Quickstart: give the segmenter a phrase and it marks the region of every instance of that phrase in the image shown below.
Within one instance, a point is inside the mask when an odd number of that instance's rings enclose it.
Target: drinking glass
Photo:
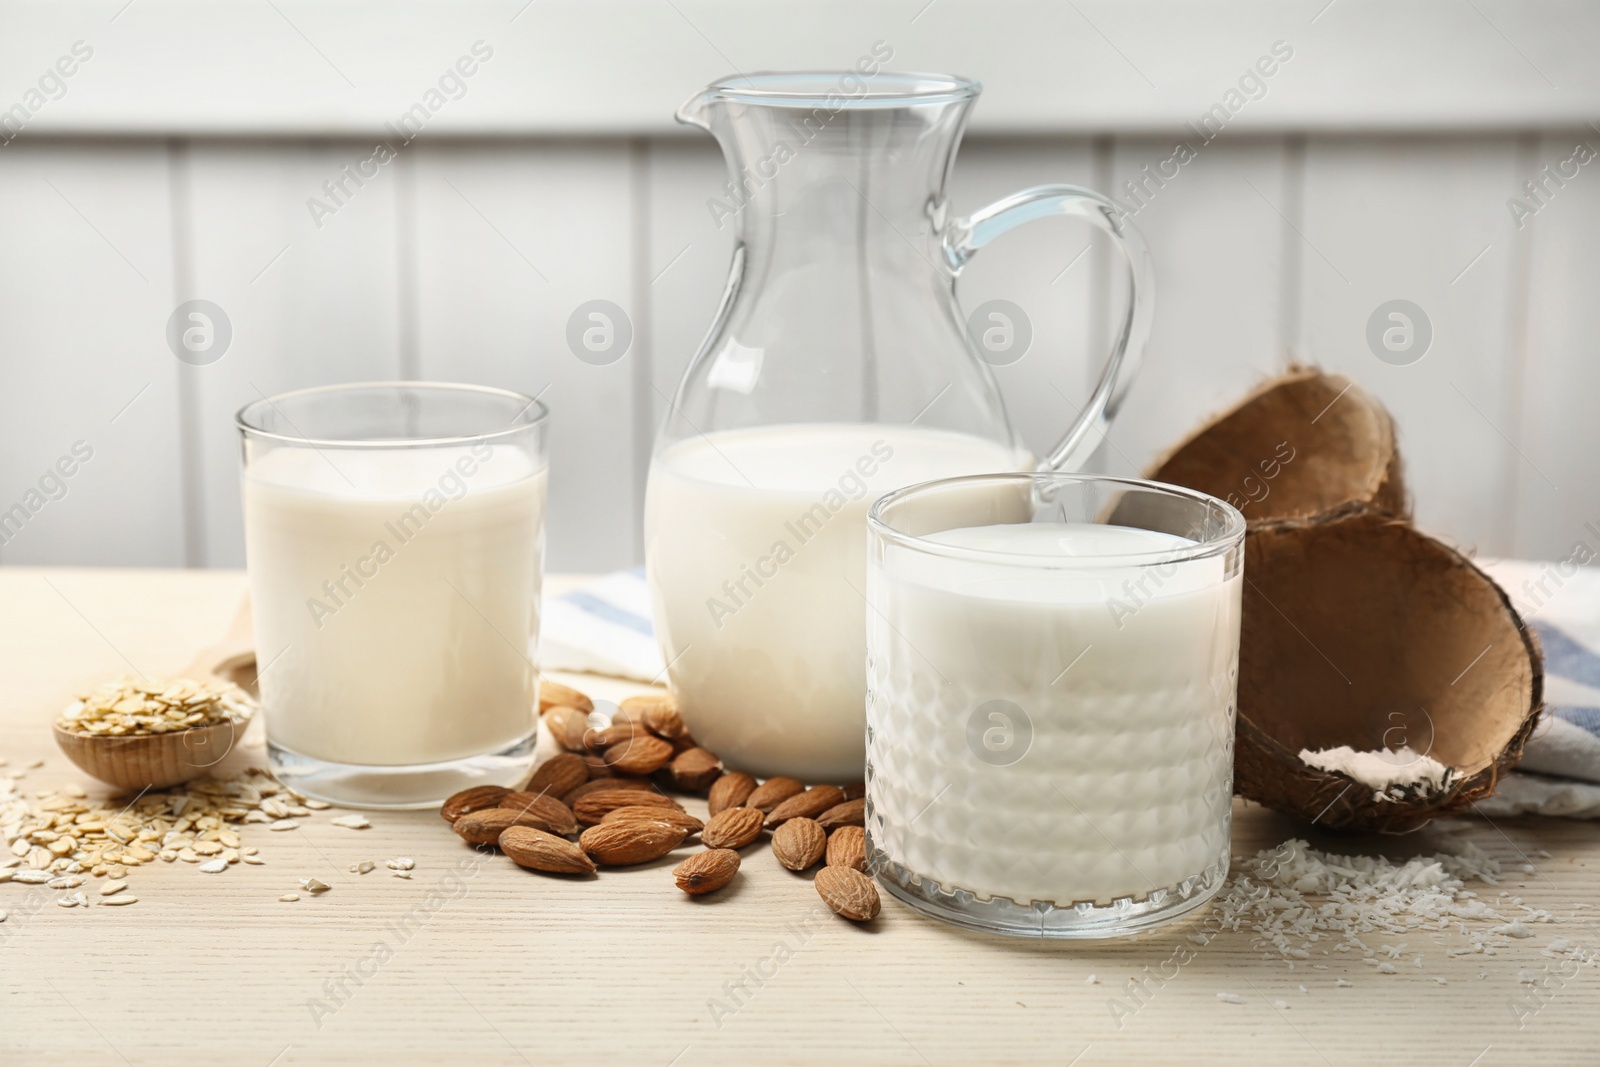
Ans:
[[[1228,867],[1244,520],[1234,508],[1204,494],[1151,482],[1082,474],[1018,473],[955,478],[916,485],[881,498],[869,512],[866,828],[870,868],[891,892],[919,910],[962,926],[1005,934],[1064,938],[1114,936],[1164,922],[1198,907],[1219,890]]]
[[[300,793],[349,806],[426,807],[471,784],[514,784],[531,768],[537,724],[537,645],[547,489],[546,408],[514,392],[465,385],[396,382],[337,385],[264,398],[239,410],[236,421],[242,436],[244,520],[260,688],[271,764],[276,774]]]

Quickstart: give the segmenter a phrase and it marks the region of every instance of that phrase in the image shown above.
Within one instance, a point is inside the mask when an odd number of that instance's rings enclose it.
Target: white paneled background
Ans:
[[[715,4],[615,5],[691,59],[609,57],[610,78],[631,61],[663,85],[552,83],[528,32],[546,18],[539,55],[561,62],[556,26],[587,18],[570,4],[466,4],[455,17],[428,3],[407,7],[415,35],[442,34],[429,19],[464,22],[423,56],[387,55],[384,66],[432,75],[490,25],[505,35],[455,124],[428,131],[318,227],[305,207],[324,182],[371,152],[370,116],[398,113],[427,77],[395,75],[399,104],[346,91],[315,55],[279,97],[264,92],[245,63],[223,99],[148,87],[121,68],[114,34],[152,39],[193,6],[153,0],[149,12],[79,4],[68,12],[107,35],[58,109],[0,148],[0,512],[14,504],[80,439],[94,455],[0,552],[0,563],[241,566],[243,557],[232,412],[263,394],[337,381],[413,377],[481,382],[540,395],[553,411],[550,567],[593,572],[638,561],[642,490],[653,430],[719,299],[732,240],[705,208],[726,175],[714,144],[667,127],[672,104],[740,56],[743,68],[847,64],[886,32],[856,5],[792,4],[835,20],[840,43],[773,43]],[[1514,8],[1415,4],[1452,34],[1464,52],[1447,57],[1454,96],[1414,69],[1308,95],[1340,63],[1364,70],[1366,37],[1338,21],[1380,17],[1372,5],[1191,4],[1220,15],[1187,31],[1198,42],[1181,64],[1164,41],[1102,3],[1038,15],[1061,35],[1059,61],[1010,57],[962,30],[983,8],[949,0],[922,17],[906,5],[897,69],[958,68],[996,86],[959,158],[953,199],[962,214],[1027,184],[1065,180],[1120,195],[1122,182],[1170,154],[1179,115],[1198,115],[1275,36],[1304,41],[1279,90],[1208,146],[1135,215],[1156,257],[1157,321],[1142,375],[1097,462],[1113,472],[1134,472],[1201,419],[1291,359],[1316,361],[1359,379],[1395,411],[1421,524],[1483,554],[1562,558],[1600,517],[1600,161],[1585,167],[1520,231],[1506,203],[1538,169],[1600,139],[1593,11],[1556,4],[1518,31]],[[1031,353],[997,373],[1014,419],[1036,451],[1051,444],[1085,393],[1105,340],[1111,260],[1065,222],[1026,229],[981,254],[958,286],[967,307],[1000,295],[1023,306],[1035,323]],[[232,348],[210,367],[180,365],[163,340],[167,315],[189,297],[217,302],[233,323]],[[623,306],[635,327],[632,349],[617,364],[590,367],[566,349],[565,322],[579,304],[600,297]],[[1392,297],[1418,302],[1434,323],[1432,350],[1411,367],[1382,364],[1364,341],[1368,314]],[[366,71],[312,6],[285,2],[258,30],[288,54],[312,43],[361,81]],[[56,12],[34,15],[23,46],[0,18],[0,52],[8,70],[39,70],[85,30]],[[1084,110],[1084,92],[1049,78],[1097,77],[1104,118]],[[1167,95],[1141,104],[1141,78]],[[1008,78],[1048,98],[1019,97]]]

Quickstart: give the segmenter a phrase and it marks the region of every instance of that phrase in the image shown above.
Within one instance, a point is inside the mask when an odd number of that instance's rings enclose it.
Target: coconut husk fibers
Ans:
[[[1233,408],[1209,421],[1154,465],[1148,478],[1195,489],[1232,503],[1249,521],[1312,517],[1354,500],[1404,518],[1409,512],[1394,424],[1388,412],[1376,399],[1345,376],[1298,366],[1283,376],[1264,382]]]
[[[1309,519],[1281,519],[1252,523],[1246,539],[1235,758],[1235,792],[1328,828],[1404,833],[1490,794],[1499,778],[1518,761],[1541,707],[1543,674],[1538,644],[1502,590],[1463,555],[1367,503],[1353,502]],[[1432,794],[1378,801],[1370,787],[1302,763],[1298,753],[1342,745],[1368,751],[1407,745],[1455,770],[1454,782]]]

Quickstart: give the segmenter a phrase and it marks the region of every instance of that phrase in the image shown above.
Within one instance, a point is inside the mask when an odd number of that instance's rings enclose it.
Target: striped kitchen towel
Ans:
[[[1582,818],[1600,818],[1600,568],[1579,566],[1571,559],[1558,563],[1515,561],[1486,561],[1479,563],[1507,592],[1526,622],[1536,630],[1544,652],[1546,712],[1530,739],[1518,769],[1501,782],[1494,796],[1478,803],[1475,809],[1491,817],[1531,813]]]
[[[664,682],[665,666],[653,633],[649,595],[642,566],[610,574],[571,592],[545,600],[541,628],[541,663],[547,669],[590,673],[650,683]]]
[[[1478,804],[1476,809],[1491,817],[1530,813],[1600,819],[1600,569],[1570,564],[1504,560],[1481,562],[1481,566],[1505,588],[1525,620],[1536,629],[1544,649],[1546,714],[1529,741],[1520,768],[1501,782],[1496,795]],[[663,681],[666,669],[652,631],[650,602],[642,566],[608,575],[574,591],[546,601],[542,630],[542,654],[545,667],[657,683]]]

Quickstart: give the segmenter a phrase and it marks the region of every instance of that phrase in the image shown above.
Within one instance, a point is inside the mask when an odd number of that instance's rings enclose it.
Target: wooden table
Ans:
[[[739,881],[715,897],[690,900],[671,886],[671,860],[578,884],[529,874],[497,856],[474,857],[433,813],[373,814],[369,831],[338,829],[320,812],[294,834],[245,828],[268,862],[207,876],[185,863],[137,868],[130,877],[141,902],[129,908],[18,908],[27,886],[0,884],[0,954],[0,1064],[289,1064],[345,1063],[736,1065],[782,1064],[1239,1063],[1412,1064],[1595,1063],[1600,1057],[1596,967],[1583,967],[1519,1026],[1511,1003],[1527,997],[1518,970],[1544,971],[1540,950],[1557,936],[1600,947],[1600,914],[1572,906],[1597,899],[1600,836],[1591,825],[1558,821],[1484,822],[1460,832],[1515,869],[1543,848],[1536,875],[1513,875],[1504,886],[1561,919],[1495,956],[1446,957],[1460,936],[1410,938],[1427,965],[1388,976],[1342,953],[1320,971],[1260,958],[1246,933],[1218,936],[1118,1026],[1111,1004],[1129,1004],[1124,983],[1169,958],[1190,924],[1110,943],[1040,943],[980,936],[925,920],[887,896],[878,922],[858,928],[823,912],[808,879],[782,870],[765,847],[749,849]],[[239,572],[0,569],[0,748],[13,772],[42,757],[22,783],[33,790],[84,781],[54,748],[47,724],[74,691],[130,669],[163,676],[224,632],[245,588]],[[1268,847],[1303,831],[1258,808],[1236,806],[1235,853]],[[1395,841],[1313,839],[1313,845],[1361,849],[1438,847],[1443,835]],[[332,883],[333,891],[289,905],[276,899],[309,875]],[[613,700],[637,688],[593,678],[562,678]],[[417,860],[412,881],[387,876],[382,861],[403,854]],[[427,919],[403,941],[392,923],[421,906]],[[357,877],[347,867],[369,858],[380,870]]]

